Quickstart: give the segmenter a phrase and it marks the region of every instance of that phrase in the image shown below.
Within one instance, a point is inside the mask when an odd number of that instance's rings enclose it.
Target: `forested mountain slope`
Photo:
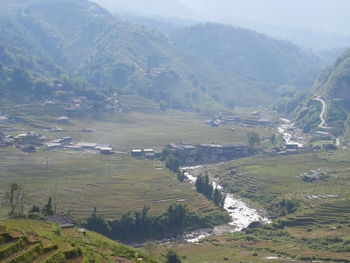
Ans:
[[[350,111],[350,50],[347,50],[344,54],[337,59],[334,64],[328,67],[316,80],[310,92],[310,95],[296,101],[297,97],[290,100],[297,102],[297,104],[293,103],[295,107],[294,114],[298,124],[307,132],[316,130],[320,128],[319,125],[321,123],[320,116],[323,109],[325,112],[325,124],[332,132],[336,136],[342,136],[347,129],[348,125],[347,121]],[[325,110],[323,107],[321,101],[323,101],[325,105]]]
[[[320,59],[310,53],[287,41],[278,40],[257,32],[243,28],[226,25],[206,23],[208,24],[199,24],[174,30],[171,37],[180,47],[188,49],[199,55],[208,59],[229,72],[250,78],[279,85],[286,84],[291,84],[303,87],[309,87],[320,71],[322,67]]]
[[[83,0],[76,1],[70,0],[49,0],[15,1],[10,4],[3,0],[4,7],[0,14],[2,49],[6,56],[12,56],[12,60],[1,59],[2,65],[10,72],[18,68],[28,71],[34,79],[41,78],[51,79],[59,77],[62,72],[74,77],[78,77],[83,81],[85,86],[106,94],[131,94],[140,95],[158,102],[164,101],[169,107],[192,109],[206,105],[230,105],[234,104],[249,105],[269,102],[274,95],[274,90],[268,85],[258,82],[250,81],[227,72],[210,62],[174,45],[164,38],[158,36],[147,30],[133,24],[121,21],[115,18],[104,9],[93,3]],[[11,47],[22,51],[11,51]]]

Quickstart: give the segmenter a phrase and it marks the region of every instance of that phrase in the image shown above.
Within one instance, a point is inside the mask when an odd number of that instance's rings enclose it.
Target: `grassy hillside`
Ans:
[[[163,262],[141,251],[130,248],[110,240],[96,233],[88,231],[86,234],[80,233],[77,228],[64,229],[58,230],[54,225],[42,221],[24,220],[0,220],[0,261],[8,263],[10,262],[23,263],[62,263],[75,262],[73,263],[88,262],[104,263],[113,262],[127,263],[143,261],[148,263]]]

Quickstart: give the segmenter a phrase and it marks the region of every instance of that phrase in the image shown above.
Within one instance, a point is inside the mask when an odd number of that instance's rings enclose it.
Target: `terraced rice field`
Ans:
[[[221,143],[246,143],[246,133],[255,129],[242,127],[236,124],[212,128],[201,119],[193,113],[174,111],[161,112],[153,111],[127,113],[108,113],[98,116],[83,116],[73,115],[69,125],[59,125],[56,121],[57,116],[67,114],[62,107],[55,105],[50,107],[39,105],[4,105],[3,109],[9,117],[15,118],[16,122],[0,126],[0,130],[8,134],[16,135],[20,133],[31,131],[42,134],[52,139],[68,136],[72,136],[74,143],[80,141],[111,144],[118,153],[113,156],[102,156],[91,152],[47,151],[41,148],[37,153],[26,154],[17,150],[0,148],[0,201],[4,199],[5,188],[12,182],[20,182],[28,194],[29,205],[36,204],[43,205],[51,195],[54,198],[58,211],[71,211],[75,217],[81,219],[91,214],[94,207],[98,208],[99,212],[111,218],[115,218],[128,211],[140,209],[145,205],[151,207],[151,213],[162,213],[172,202],[180,202],[188,205],[189,209],[205,213],[210,213],[216,209],[211,203],[184,184],[179,183],[173,174],[169,173],[159,162],[131,159],[127,154],[132,148],[151,148],[160,149],[168,143],[185,141],[196,143],[216,142]],[[48,132],[44,129],[56,127],[64,128],[64,132]],[[261,129],[261,136],[271,135],[271,129]],[[81,132],[85,128],[93,128],[95,132],[87,133]],[[0,204],[0,215],[6,213],[4,206]]]
[[[316,224],[320,225],[322,228],[322,225],[332,225],[336,227],[343,224],[348,225],[350,224],[350,205],[348,200],[337,200],[333,202],[326,202],[321,204],[311,211],[306,210],[303,214],[299,214],[294,217],[289,218],[292,222],[294,226],[306,226],[310,227]]]
[[[7,186],[12,182],[19,182],[27,193],[28,207],[33,204],[44,205],[50,196],[54,200],[58,211],[71,211],[75,219],[83,219],[90,215],[95,206],[99,212],[110,218],[115,218],[126,212],[142,209],[143,206],[151,206],[151,213],[158,214],[163,213],[168,206],[175,202],[186,204],[190,210],[202,213],[209,213],[217,210],[214,205],[192,189],[186,184],[179,182],[174,174],[164,168],[160,162],[134,159],[124,154],[116,154],[112,156],[103,156],[99,154],[90,153],[58,151],[40,152],[32,154],[13,152],[0,153],[0,157],[2,161],[2,167],[0,171],[1,180],[0,193],[0,199],[4,201],[4,193]],[[46,159],[48,162],[48,166],[42,164]]]
[[[25,235],[19,235],[19,232],[15,235],[11,234],[8,232],[2,232],[0,235],[0,262],[8,263],[23,262],[65,262],[65,252],[69,253],[69,250],[65,251],[59,251],[58,246],[54,245],[50,242],[41,240],[35,236],[32,235],[30,239]],[[71,259],[79,257],[79,253],[77,255]],[[73,246],[70,251],[73,251]]]
[[[41,221],[25,220],[5,220],[0,222],[0,262],[3,263],[71,263],[96,262],[103,263],[118,262],[125,263],[134,262],[138,258],[142,258],[142,262],[153,263],[158,262],[149,256],[142,253],[142,251],[138,251],[124,246],[95,233],[87,231],[86,234],[82,234],[76,228],[62,229],[59,234],[52,231],[54,226],[49,223]]]

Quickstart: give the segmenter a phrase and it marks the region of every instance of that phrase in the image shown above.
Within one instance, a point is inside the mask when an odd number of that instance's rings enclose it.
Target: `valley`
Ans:
[[[2,8],[0,12],[0,263],[139,263],[194,263],[205,262],[263,263],[350,262],[350,51],[340,46],[333,50],[311,50],[284,39],[277,39],[263,33],[235,25],[130,14],[116,14],[89,0],[0,0]]]
[[[201,211],[205,214],[217,209],[203,198],[198,198],[189,187],[178,182],[175,175],[169,172],[159,160],[149,160],[135,159],[130,156],[131,150],[135,148],[145,149],[149,148],[160,150],[167,144],[174,142],[181,142],[185,140],[197,143],[215,142],[220,143],[246,143],[246,133],[256,130],[252,127],[242,127],[238,124],[224,125],[216,128],[212,128],[194,114],[177,111],[146,113],[135,112],[131,113],[107,113],[97,119],[89,116],[70,119],[70,124],[57,124],[55,119],[58,111],[42,105],[24,105],[26,106],[2,108],[8,112],[9,122],[0,126],[6,134],[14,136],[28,132],[39,133],[51,140],[66,137],[72,138],[73,142],[91,142],[111,145],[116,153],[112,155],[102,155],[97,151],[86,150],[56,149],[50,150],[44,145],[37,147],[36,152],[29,154],[18,149],[10,148],[0,148],[1,160],[0,176],[3,183],[0,191],[3,198],[6,190],[6,186],[15,180],[20,180],[28,194],[29,204],[43,204],[51,195],[56,201],[58,211],[69,211],[78,219],[85,219],[92,211],[95,206],[108,218],[113,218],[126,212],[141,209],[144,205],[151,206],[151,213],[159,213],[172,203],[179,200],[188,206],[190,210]],[[268,136],[274,131],[271,127],[260,132],[260,136]],[[52,132],[46,130],[58,126],[63,130]],[[26,122],[10,121],[21,116]],[[82,132],[88,128],[92,128],[93,132]],[[122,205],[128,201],[128,208]],[[40,114],[45,111],[45,115]]]

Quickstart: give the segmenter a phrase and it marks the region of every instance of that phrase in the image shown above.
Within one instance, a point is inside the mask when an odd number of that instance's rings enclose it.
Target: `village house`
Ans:
[[[49,129],[43,131],[52,132],[63,132],[63,129],[58,127],[56,127]]]
[[[50,142],[45,144],[48,150],[49,149],[56,149],[61,148],[64,146],[60,143]]]
[[[289,151],[294,151],[298,150],[299,146],[298,144],[294,143],[287,143],[286,146],[286,150]]]
[[[67,150],[73,150],[78,151],[82,149],[80,146],[74,145],[66,145],[63,147]]]
[[[77,98],[74,98],[70,101],[74,104],[79,104],[79,106],[82,102],[81,99]]]
[[[9,119],[5,116],[0,116],[0,124],[5,124],[9,122]]]
[[[83,132],[90,133],[94,132],[95,131],[91,128],[86,128],[82,130]]]
[[[79,142],[81,143],[77,143],[76,145],[84,149],[95,150],[95,148],[98,144],[97,143],[93,143]]]
[[[19,148],[24,152],[31,153],[32,153],[36,152],[36,148],[34,146],[30,145],[24,145]]]
[[[74,227],[74,223],[73,222],[67,215],[63,214],[58,214],[51,216],[47,216],[45,219],[46,221],[52,223],[57,224],[61,227],[59,228],[70,228]]]
[[[114,148],[108,147],[103,147],[101,148],[100,149],[100,153],[104,155],[109,155],[114,154],[113,149]]]
[[[52,105],[56,105],[56,102],[52,100],[47,100],[41,105],[45,106]]]
[[[161,150],[158,150],[154,151],[154,158],[158,159],[161,158],[162,154],[162,151]]]
[[[0,138],[0,146],[3,147],[8,147],[13,146],[13,145],[15,142],[16,141],[14,137],[10,135],[7,135]]]
[[[271,124],[271,119],[267,118],[262,118],[258,120],[259,124],[263,125],[267,125]]]
[[[252,116],[260,116],[260,112],[258,111],[254,111],[249,114]]]
[[[99,151],[103,148],[111,148],[113,147],[109,144],[98,144],[94,147],[96,148],[94,149]]]
[[[60,124],[69,124],[70,118],[66,116],[61,116],[57,118],[57,122]]]
[[[143,150],[144,156],[144,157],[149,158],[154,158],[155,153],[153,149],[145,149]]]
[[[135,149],[131,150],[131,156],[137,158],[139,158],[143,156],[143,151],[140,149]]]
[[[68,144],[72,142],[72,138],[70,137],[62,137],[64,138],[60,138],[61,143],[66,144]]]

